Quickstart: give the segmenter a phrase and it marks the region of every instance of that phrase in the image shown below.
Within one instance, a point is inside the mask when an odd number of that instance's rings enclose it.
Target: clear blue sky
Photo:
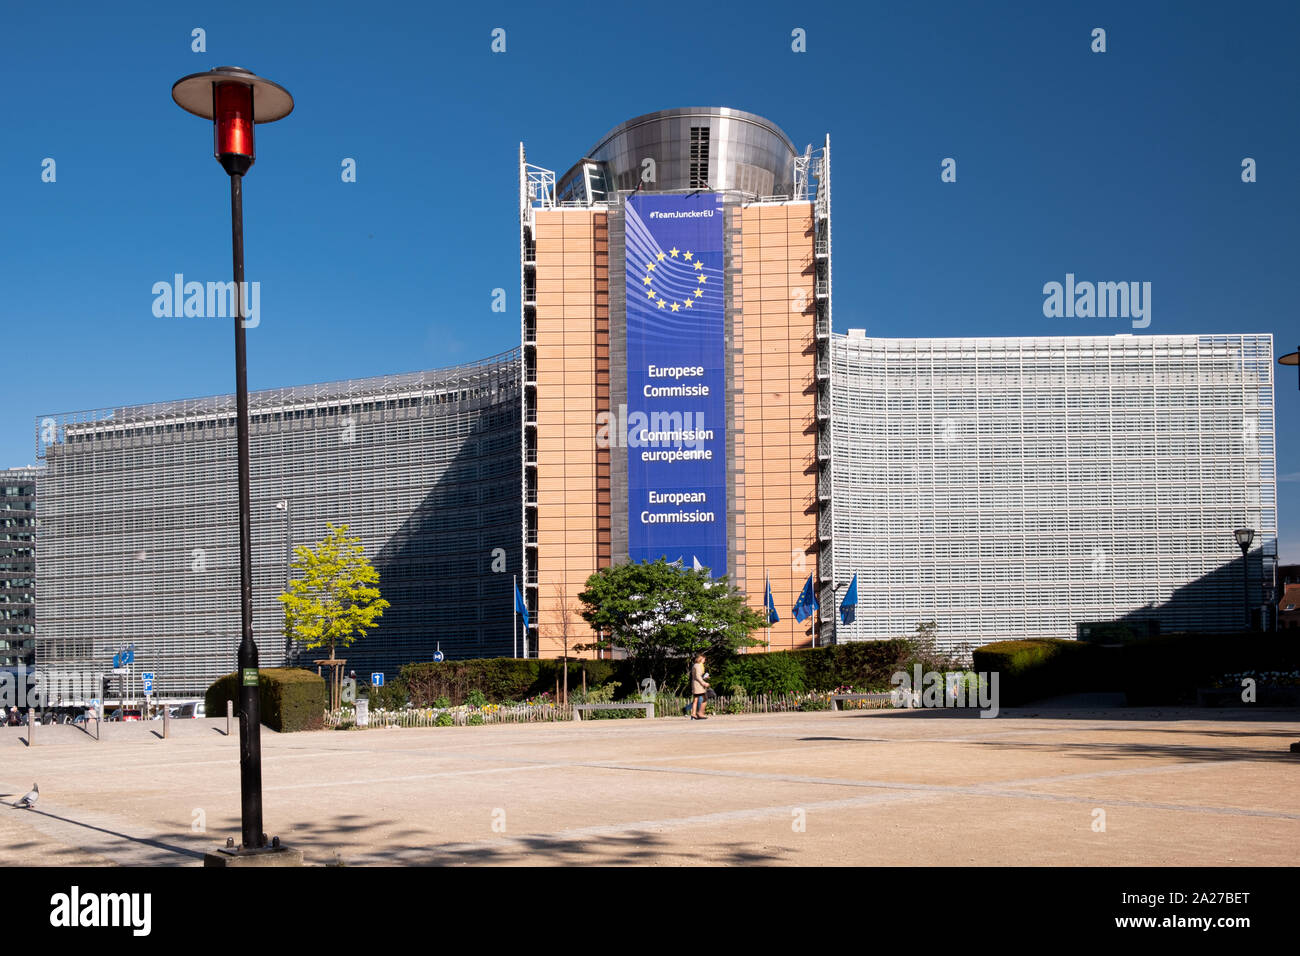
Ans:
[[[1300,14],[1298,3],[894,3],[814,7],[748,2],[673,5],[336,2],[4,4],[0,12],[0,56],[8,94],[0,119],[0,276],[3,280],[0,466],[32,462],[36,415],[233,390],[231,335],[226,321],[154,318],[151,286],[179,272],[197,280],[226,279],[230,265],[227,179],[211,156],[211,127],[172,104],[169,87],[181,75],[233,63],[286,85],[298,101],[291,118],[258,130],[258,161],[245,182],[248,277],[262,282],[261,325],[248,334],[252,388],[364,376],[452,364],[509,349],[518,343],[516,149],[523,139],[532,161],[562,171],[614,124],[643,112],[684,105],[730,105],[772,118],[800,145],[832,135],[835,184],[835,324],[885,336],[1104,334],[1130,330],[1125,320],[1044,318],[1041,285],[1072,271],[1081,278],[1152,282],[1152,332],[1273,332],[1279,353],[1300,347],[1295,287],[1300,246],[1300,77],[1295,50]],[[1276,368],[1281,557],[1300,561],[1300,403],[1295,370]],[[957,159],[957,184],[939,182],[942,158]],[[1107,53],[1090,52],[1092,28],[1107,29]],[[491,312],[492,289],[508,289],[509,311]],[[1240,162],[1257,160],[1258,183],[1241,183]],[[357,160],[358,182],[341,182],[342,158]],[[494,27],[506,28],[506,53],[489,50]],[[792,29],[807,31],[807,53],[791,52]],[[191,52],[192,28],[206,30],[206,53]],[[57,182],[41,182],[43,158],[56,159]]]

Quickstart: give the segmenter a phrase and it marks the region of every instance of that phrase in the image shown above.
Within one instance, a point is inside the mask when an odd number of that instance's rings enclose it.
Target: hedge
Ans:
[[[1132,705],[1195,704],[1197,690],[1210,687],[1212,682],[1225,674],[1251,670],[1270,671],[1288,671],[1300,669],[1300,640],[1283,632],[1230,632],[1226,633],[1172,633],[1136,642],[1123,648],[1122,687]]]
[[[556,681],[562,674],[561,662],[547,659],[489,658],[406,664],[401,671],[401,679],[407,689],[411,703],[416,706],[431,706],[439,697],[448,697],[453,705],[463,704],[471,691],[479,690],[489,702],[518,701],[555,689]],[[617,679],[629,693],[635,689],[631,661],[585,660],[568,662],[568,688],[582,687],[582,674],[585,668],[588,686],[598,686]]]
[[[1188,632],[1163,634],[1113,647],[1065,639],[1045,639],[996,642],[973,651],[974,670],[983,672],[998,671],[1001,705],[1014,707],[1052,696],[1087,691],[1123,691],[1130,706],[1196,704],[1196,690],[1210,687],[1213,681],[1224,674],[1253,670],[1300,670],[1300,640],[1280,633],[1239,632],[1217,633]]]
[[[976,649],[972,654],[974,671],[985,673],[997,672],[999,676],[999,702],[1001,706],[1017,706],[1048,697],[1088,690],[1104,690],[1113,688],[1100,686],[1111,682],[1102,663],[1103,655],[1111,649],[1070,639],[1030,639],[992,643]]]
[[[916,655],[914,643],[904,640],[866,642],[789,652],[751,653],[707,660],[713,686],[726,695],[735,682],[745,687],[747,693],[787,693],[808,690],[829,690],[846,685],[887,690],[894,672],[909,668]],[[463,704],[472,690],[479,690],[490,703],[519,700],[554,690],[562,662],[545,659],[489,658],[413,663],[402,667],[401,678],[413,706],[431,706],[439,697],[447,697],[453,705]],[[597,660],[569,661],[569,690],[581,687],[584,669],[588,688],[618,681],[620,698],[639,697],[641,674],[635,659]],[[689,662],[681,660],[681,684],[685,683]]]
[[[322,729],[324,725],[324,712],[327,705],[326,684],[324,678],[308,670],[295,668],[268,668],[259,670],[259,698],[261,723],[278,732],[290,732]],[[225,714],[227,700],[234,700],[237,714],[240,689],[237,672],[219,677],[208,689],[205,695],[205,711],[210,716],[216,717]]]

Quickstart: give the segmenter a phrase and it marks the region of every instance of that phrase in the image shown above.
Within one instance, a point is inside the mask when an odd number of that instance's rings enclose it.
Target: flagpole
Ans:
[[[512,576],[512,580],[514,587],[514,593],[512,593],[512,623],[513,649],[514,657],[518,659],[518,637],[517,622],[518,614],[517,609],[514,605],[515,595],[518,591],[517,586],[517,576]]]

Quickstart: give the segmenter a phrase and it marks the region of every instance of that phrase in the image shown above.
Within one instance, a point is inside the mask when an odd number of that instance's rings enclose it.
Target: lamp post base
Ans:
[[[233,846],[233,838],[228,838],[226,847],[204,853],[203,867],[299,867],[304,865],[302,850],[281,845],[278,837],[266,845],[259,847]]]

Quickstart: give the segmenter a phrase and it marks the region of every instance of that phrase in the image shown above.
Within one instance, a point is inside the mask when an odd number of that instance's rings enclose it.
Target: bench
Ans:
[[[839,711],[838,701],[856,700],[889,701],[894,696],[889,693],[844,693],[842,694],[832,694],[830,700],[830,709],[833,711]]]
[[[627,710],[644,709],[647,718],[654,718],[654,702],[626,701],[615,703],[577,704],[572,707],[574,721],[582,721],[581,711],[606,710]]]

